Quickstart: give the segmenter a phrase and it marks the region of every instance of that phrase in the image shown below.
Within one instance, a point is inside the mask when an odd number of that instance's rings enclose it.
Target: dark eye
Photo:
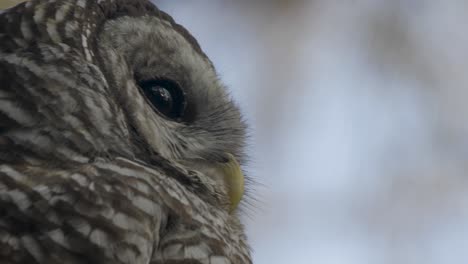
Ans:
[[[183,117],[185,111],[186,105],[185,94],[178,84],[170,80],[161,79],[156,79],[152,80],[148,80],[139,82],[139,85],[147,98],[158,112],[164,116],[170,119],[178,121]]]

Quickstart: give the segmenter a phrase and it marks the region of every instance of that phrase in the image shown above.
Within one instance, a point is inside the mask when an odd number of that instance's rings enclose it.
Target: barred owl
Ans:
[[[0,263],[251,263],[249,249],[237,208],[244,190],[244,177],[240,166],[244,161],[245,126],[237,107],[218,78],[213,65],[188,31],[147,0],[31,0],[2,12],[0,16]]]

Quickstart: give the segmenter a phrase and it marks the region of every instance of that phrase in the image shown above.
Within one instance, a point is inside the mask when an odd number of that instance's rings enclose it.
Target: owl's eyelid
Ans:
[[[181,82],[172,76],[160,75],[144,75],[138,72],[135,72],[133,75],[135,82],[136,83],[137,83],[154,80],[156,81],[161,80],[165,80],[170,81],[174,83],[184,90],[185,90],[184,87]]]

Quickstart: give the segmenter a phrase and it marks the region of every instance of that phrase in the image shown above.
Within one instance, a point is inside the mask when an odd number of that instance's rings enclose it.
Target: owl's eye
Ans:
[[[185,111],[186,105],[185,94],[178,84],[170,80],[162,79],[153,79],[139,82],[139,85],[147,98],[158,112],[164,116],[170,119],[178,121],[183,117]]]

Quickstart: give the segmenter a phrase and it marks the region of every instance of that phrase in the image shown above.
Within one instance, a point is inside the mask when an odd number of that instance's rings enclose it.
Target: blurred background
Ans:
[[[322,0],[183,1],[153,0],[157,5],[190,30],[214,63],[250,125],[249,152],[252,161],[245,168],[253,180],[243,208],[243,215],[256,264],[296,263],[301,264],[415,264],[468,263],[468,79],[468,1],[444,0],[354,0],[350,1]],[[18,0],[0,0],[1,9]]]
[[[468,1],[368,0],[338,1],[333,0],[209,1],[183,1],[155,0],[158,6],[169,13],[193,33],[214,63],[250,125],[249,153],[252,161],[247,165],[248,174],[259,184],[251,185],[249,205],[245,205],[245,221],[256,264],[290,263],[319,264],[358,264],[468,263],[468,102]]]

